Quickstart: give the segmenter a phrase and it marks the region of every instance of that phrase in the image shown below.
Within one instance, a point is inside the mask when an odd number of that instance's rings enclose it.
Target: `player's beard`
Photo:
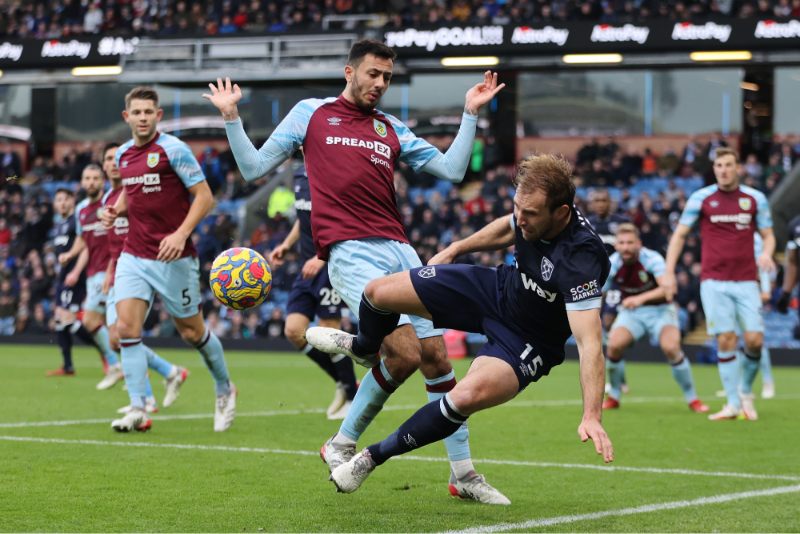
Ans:
[[[363,90],[362,86],[356,74],[354,73],[351,84],[351,92],[356,105],[363,110],[369,112],[375,109],[380,101],[382,94],[379,94],[377,99],[373,102],[371,102],[364,96],[370,92]]]

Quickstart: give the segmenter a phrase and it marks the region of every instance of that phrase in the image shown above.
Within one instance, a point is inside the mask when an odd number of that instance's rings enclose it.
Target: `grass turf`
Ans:
[[[483,527],[531,531],[732,531],[800,531],[800,465],[796,460],[800,398],[800,368],[775,368],[778,398],[757,402],[759,421],[710,422],[687,409],[666,364],[628,364],[627,376],[633,391],[622,399],[622,409],[606,414],[603,421],[615,445],[618,468],[656,468],[649,470],[604,470],[591,445],[580,443],[575,432],[581,416],[577,363],[566,363],[508,405],[480,413],[470,419],[472,451],[480,471],[514,502],[511,507],[492,507],[451,499],[447,492],[448,468],[441,443],[419,450],[410,458],[396,458],[377,470],[355,495],[337,495],[317,454],[320,444],[339,427],[323,415],[334,388],[329,379],[301,354],[227,353],[232,378],[240,389],[237,421],[228,433],[212,432],[213,385],[197,353],[189,350],[161,350],[160,354],[192,371],[175,405],[155,415],[151,433],[115,434],[108,424],[128,398],[120,386],[104,393],[93,389],[101,377],[97,356],[87,349],[76,349],[77,376],[45,379],[44,370],[60,360],[55,346],[0,346],[0,350],[4,399],[0,419],[0,531],[439,531]],[[389,434],[426,399],[419,374],[398,390],[360,441],[365,446]],[[618,510],[770,489],[787,488],[786,493],[649,511],[612,512]],[[716,410],[723,402],[712,397],[719,384],[716,367],[694,366],[699,395]],[[466,362],[455,362],[458,377],[466,372]],[[163,395],[163,387],[154,380],[156,395]],[[598,512],[588,520],[573,517]],[[545,525],[533,522],[556,517]]]

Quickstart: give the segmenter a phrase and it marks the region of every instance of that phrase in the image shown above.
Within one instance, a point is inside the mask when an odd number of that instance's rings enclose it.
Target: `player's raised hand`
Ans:
[[[613,462],[614,458],[613,446],[610,439],[599,421],[595,420],[589,420],[583,419],[578,428],[578,433],[582,442],[592,439],[597,454],[602,455],[605,463]]]
[[[186,243],[186,236],[179,233],[175,232],[162,239],[159,245],[159,251],[157,257],[158,261],[170,262],[180,258]]]
[[[60,265],[64,265],[68,263],[71,259],[72,258],[69,254],[65,252],[58,255],[57,259]]]
[[[110,229],[114,226],[114,222],[118,215],[116,209],[112,206],[107,206],[100,211],[100,217],[102,224],[106,229]]]
[[[477,84],[470,89],[466,94],[466,98],[465,111],[475,116],[479,109],[494,98],[497,93],[505,87],[504,83],[498,85],[498,74],[487,70],[484,74],[484,78],[483,82]]]
[[[319,273],[321,269],[326,267],[326,262],[316,257],[313,257],[306,261],[302,268],[301,273],[303,279],[310,279],[315,277]]]
[[[217,83],[208,83],[211,93],[202,93],[202,97],[210,101],[222,114],[225,120],[235,120],[238,116],[238,110],[237,105],[242,97],[242,92],[238,84],[232,84],[230,78],[226,77],[224,81],[220,78],[217,78]]]
[[[64,285],[68,287],[74,287],[78,282],[80,277],[80,273],[73,270],[68,273],[64,280]]]

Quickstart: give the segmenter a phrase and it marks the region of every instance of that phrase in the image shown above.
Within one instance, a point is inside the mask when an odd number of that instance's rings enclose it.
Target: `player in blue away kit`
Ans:
[[[286,252],[299,242],[299,259],[303,266],[292,285],[289,297],[284,332],[287,338],[330,376],[336,384],[335,396],[326,412],[328,419],[339,420],[346,417],[357,390],[357,383],[352,361],[343,354],[329,355],[307,344],[305,337],[306,330],[315,317],[319,317],[319,324],[328,327],[339,326],[341,322],[342,298],[331,285],[326,262],[316,257],[311,228],[311,194],[305,169],[302,165],[294,173],[295,206],[297,217],[292,229],[283,242],[270,253],[269,262],[274,268],[280,265]]]
[[[383,338],[396,328],[400,312],[430,318],[436,327],[484,333],[488,338],[464,379],[441,399],[425,405],[383,441],[371,445],[332,471],[331,479],[340,491],[348,493],[357,490],[370,473],[390,458],[443,439],[457,430],[472,413],[509,401],[532,382],[537,381],[564,360],[564,346],[569,335],[574,335],[578,346],[584,409],[578,432],[582,441],[593,439],[596,451],[607,463],[613,460],[613,446],[600,421],[604,379],[600,312],[601,290],[609,271],[609,261],[599,237],[573,205],[575,189],[571,179],[572,169],[564,159],[548,155],[529,157],[520,164],[515,184],[514,214],[496,220],[464,240],[453,243],[424,266],[375,280],[368,284],[362,297],[359,336],[317,326],[306,331],[308,342],[329,353],[340,352],[361,357],[378,352]],[[444,265],[460,255],[474,251],[502,249],[514,244],[516,265],[491,268],[469,265]]]
[[[700,413],[708,412],[710,408],[697,398],[689,361],[681,349],[681,340],[675,303],[667,303],[659,282],[665,271],[665,262],[663,257],[653,250],[643,247],[638,229],[632,223],[622,223],[616,229],[615,252],[611,257],[611,268],[604,290],[615,286],[622,294],[619,312],[610,330],[607,351],[610,388],[602,409],[618,409],[624,373],[623,352],[637,340],[646,335],[657,340],[671,366],[673,376],[680,387],[691,410]]]

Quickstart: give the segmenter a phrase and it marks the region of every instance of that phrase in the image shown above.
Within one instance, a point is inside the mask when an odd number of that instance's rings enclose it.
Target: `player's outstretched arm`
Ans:
[[[242,97],[242,92],[237,84],[232,84],[231,79],[226,77],[224,81],[218,77],[216,85],[210,82],[209,86],[211,93],[205,93],[201,96],[209,101],[220,111],[225,122],[226,134],[233,154],[240,172],[246,181],[251,181],[262,177],[275,169],[290,156],[301,143],[295,140],[297,133],[293,127],[293,121],[298,120],[292,116],[295,109],[282,121],[260,149],[256,148],[245,132],[238,111],[238,103]],[[274,138],[277,133],[278,138],[292,139],[286,143],[279,143]]]
[[[686,239],[691,229],[688,225],[678,224],[669,242],[665,262],[665,271],[659,282],[659,286],[663,288],[665,297],[668,301],[672,300],[677,291],[677,286],[675,274],[678,259],[684,247]]]
[[[584,407],[582,420],[578,428],[579,437],[583,441],[592,440],[597,453],[602,456],[605,463],[613,461],[614,457],[613,446],[601,423],[602,407],[602,401],[605,379],[604,360],[602,350],[602,329],[599,307],[587,310],[567,311],[568,320],[578,348],[580,363],[580,377]]]
[[[482,82],[475,85],[466,94],[465,110],[459,130],[448,150],[443,154],[437,151],[436,155],[422,167],[423,171],[456,183],[463,180],[471,156],[477,124],[477,114],[480,108],[491,100],[506,84],[497,84],[497,73],[486,71]]]
[[[193,198],[190,208],[183,222],[175,232],[163,238],[159,245],[157,260],[168,262],[180,258],[187,241],[196,227],[211,210],[215,201],[207,182],[202,180],[187,189]]]
[[[491,222],[474,234],[462,240],[456,241],[434,256],[427,264],[431,265],[452,263],[456,257],[472,252],[490,250],[499,250],[507,247],[514,243],[514,231],[511,225],[511,214]]]

